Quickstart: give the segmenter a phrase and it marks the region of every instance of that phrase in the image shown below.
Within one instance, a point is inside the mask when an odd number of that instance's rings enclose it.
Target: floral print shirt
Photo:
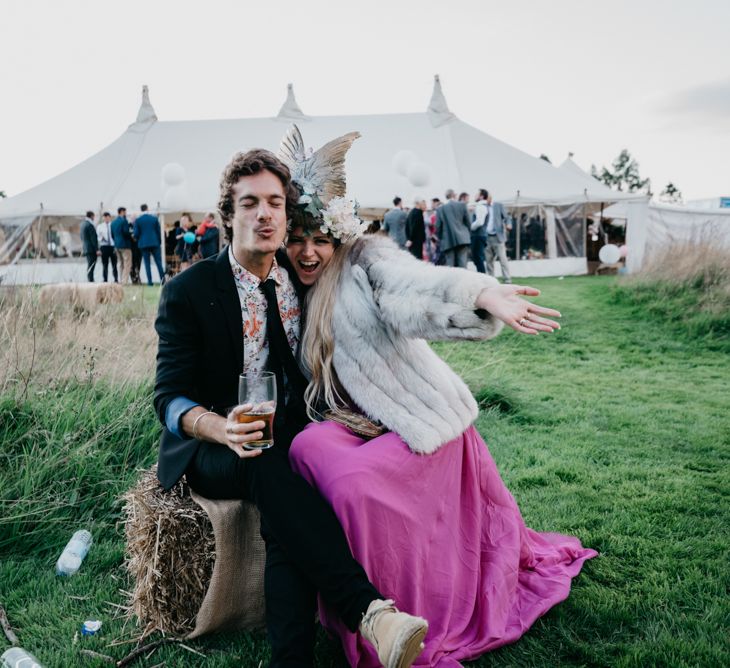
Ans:
[[[244,371],[258,373],[265,370],[269,352],[269,345],[266,334],[266,313],[267,305],[266,298],[260,287],[261,283],[260,279],[240,265],[235,258],[229,245],[229,261],[234,276],[242,312],[244,349],[243,367]],[[300,338],[301,310],[297,294],[286,270],[280,267],[274,258],[272,267],[267,279],[271,278],[275,281],[279,310],[290,347],[296,358]]]

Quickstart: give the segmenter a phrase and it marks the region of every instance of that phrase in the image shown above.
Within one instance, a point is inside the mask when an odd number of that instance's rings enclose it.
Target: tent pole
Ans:
[[[516,213],[514,218],[515,222],[515,259],[516,261],[520,260],[521,256],[521,244],[520,240],[521,230],[521,217],[519,214],[519,209],[515,208]],[[516,195],[515,202],[515,207],[518,207],[520,191],[518,190]]]

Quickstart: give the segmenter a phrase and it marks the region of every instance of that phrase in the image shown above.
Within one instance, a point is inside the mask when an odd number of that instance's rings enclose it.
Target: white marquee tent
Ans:
[[[16,196],[0,201],[0,223],[5,231],[5,242],[0,244],[0,263],[15,260],[19,249],[31,242],[38,245],[49,225],[73,229],[87,209],[115,211],[121,205],[134,212],[142,202],[163,216],[186,210],[200,213],[215,209],[220,171],[235,152],[258,146],[275,150],[291,122],[298,123],[307,144],[315,148],[336,136],[357,129],[362,135],[348,154],[348,191],[358,200],[365,216],[379,217],[397,193],[407,200],[413,196],[442,197],[447,187],[472,193],[482,186],[490,190],[495,198],[512,208],[537,210],[546,221],[547,260],[529,264],[533,270],[514,267],[514,275],[541,275],[585,272],[583,245],[561,248],[554,219],[561,206],[583,217],[603,203],[637,199],[635,195],[613,192],[595,180],[534,158],[458,119],[448,108],[437,76],[428,110],[420,113],[313,117],[305,115],[297,104],[290,84],[286,101],[276,116],[268,118],[190,121],[158,121],[145,87],[137,119],[116,141],[73,168]]]

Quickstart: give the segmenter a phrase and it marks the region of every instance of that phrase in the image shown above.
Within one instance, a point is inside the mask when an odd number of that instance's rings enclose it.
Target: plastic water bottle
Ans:
[[[35,657],[25,650],[19,647],[12,647],[4,652],[0,658],[2,662],[2,668],[44,668]]]
[[[71,539],[65,547],[56,564],[56,573],[59,575],[69,576],[75,574],[79,569],[83,560],[87,554],[92,543],[92,536],[90,532],[86,530],[79,530],[74,533]]]

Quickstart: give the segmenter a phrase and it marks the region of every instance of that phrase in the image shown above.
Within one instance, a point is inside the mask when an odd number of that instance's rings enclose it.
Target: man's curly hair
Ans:
[[[251,176],[267,170],[279,178],[286,194],[286,204],[287,218],[289,219],[295,210],[296,204],[300,194],[298,188],[293,184],[289,168],[275,155],[271,152],[263,149],[253,149],[243,153],[237,153],[223,171],[220,182],[218,207],[218,211],[222,220],[226,240],[231,242],[233,237],[233,231],[231,223],[234,213],[233,188],[242,177]]]

